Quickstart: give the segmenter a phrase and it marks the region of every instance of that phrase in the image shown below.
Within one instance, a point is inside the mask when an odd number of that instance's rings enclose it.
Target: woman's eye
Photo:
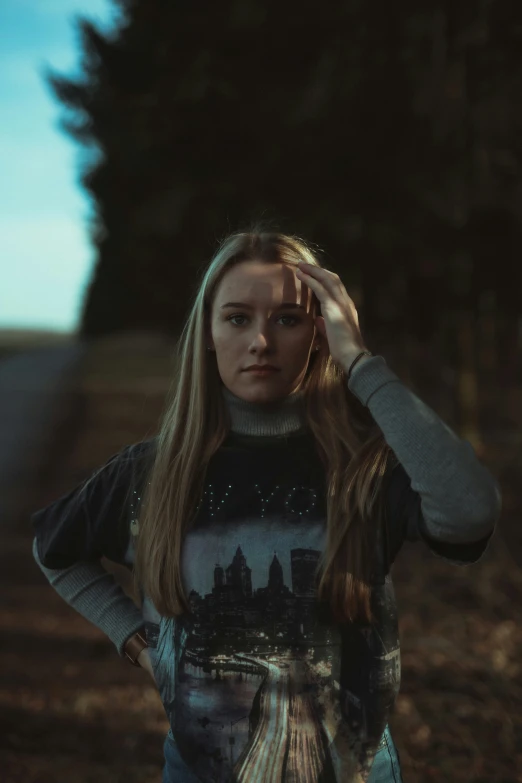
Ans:
[[[280,316],[280,319],[287,318],[285,319],[289,319],[294,323],[286,325],[292,326],[299,323],[300,319],[296,317],[287,315],[282,315],[284,316]],[[236,326],[241,326],[242,324],[233,323],[231,319],[240,318],[245,318],[244,314],[235,314],[228,317],[227,320],[232,322],[235,327]]]

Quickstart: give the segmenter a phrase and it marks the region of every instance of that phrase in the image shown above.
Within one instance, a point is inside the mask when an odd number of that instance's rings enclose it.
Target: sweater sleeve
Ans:
[[[33,541],[33,557],[54,590],[74,609],[108,636],[115,646],[120,656],[124,656],[123,647],[128,638],[138,631],[144,624],[141,612],[130,597],[124,591],[111,574],[104,569],[100,562],[80,562],[62,569],[52,569],[44,567],[38,555],[36,537]]]
[[[502,499],[499,484],[490,472],[478,459],[471,444],[457,436],[429,406],[403,384],[380,355],[358,362],[348,383],[350,391],[369,409],[397,460],[390,483],[389,513],[392,520],[392,529],[400,532],[407,541],[422,541],[436,554],[458,564],[474,563],[486,549],[501,512]]]
[[[412,489],[411,480],[401,463],[396,463],[391,472],[388,488],[388,532],[391,562],[394,560],[404,541],[415,542],[423,541],[434,555],[458,565],[469,565],[478,561],[484,553],[494,532],[494,527],[482,537],[475,540],[459,542],[446,541],[434,536],[426,523],[423,515],[420,494]]]
[[[116,563],[129,566],[126,556],[130,535],[130,521],[129,500],[136,478],[136,463],[148,444],[135,444],[123,448],[83,482],[55,501],[32,514],[31,523],[34,529],[33,554],[35,561],[56,592],[73,608],[108,635],[122,657],[125,641],[144,624],[141,612],[112,576],[103,567],[99,559],[104,556]]]

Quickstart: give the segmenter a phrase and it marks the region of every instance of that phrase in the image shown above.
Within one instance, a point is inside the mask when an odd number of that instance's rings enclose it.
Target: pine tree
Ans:
[[[408,307],[417,292],[430,293],[433,275],[442,287],[453,275],[455,249],[472,252],[464,229],[477,207],[511,208],[515,184],[504,179],[521,158],[514,113],[493,128],[486,110],[501,96],[514,96],[522,74],[517,26],[502,3],[471,0],[464,6],[371,4],[354,0],[338,0],[320,9],[290,0],[232,0],[192,4],[179,0],[117,0],[123,16],[113,35],[103,35],[89,20],[80,21],[84,77],[76,81],[54,74],[49,79],[55,94],[68,109],[63,125],[86,147],[83,181],[96,206],[93,235],[99,257],[82,315],[82,333],[88,336],[141,327],[177,335],[186,314],[187,294],[221,236],[259,217],[272,218],[280,229],[295,232],[327,248],[327,267],[342,274],[344,283],[363,286],[365,316],[371,323],[390,318],[395,328],[415,333],[424,327],[427,339],[436,326],[441,304],[430,300]],[[374,281],[384,290],[395,290],[394,310],[386,313]],[[473,284],[461,305],[475,307]],[[494,158],[497,149],[504,149],[504,167]],[[489,159],[487,171],[476,162],[481,154]]]

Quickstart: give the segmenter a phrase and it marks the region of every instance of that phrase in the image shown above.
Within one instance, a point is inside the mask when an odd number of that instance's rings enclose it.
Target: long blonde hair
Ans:
[[[183,538],[190,526],[203,491],[207,465],[227,436],[228,426],[215,354],[206,350],[212,303],[221,278],[234,265],[249,260],[296,265],[299,259],[321,267],[316,254],[302,238],[256,228],[226,237],[204,271],[187,320],[176,347],[177,377],[170,387],[156,438],[155,449],[140,496],[139,531],[135,538],[134,583],[137,594],[145,593],[163,616],[174,617],[190,609],[181,579],[181,555]],[[371,414],[348,389],[346,376],[326,351],[312,355],[303,383],[306,421],[314,437],[325,469],[327,484],[327,523],[326,546],[318,566],[318,600],[328,602],[334,620],[373,622],[371,603],[371,571],[375,557],[374,537],[378,514],[384,513],[382,504],[375,508],[385,473],[390,449]]]

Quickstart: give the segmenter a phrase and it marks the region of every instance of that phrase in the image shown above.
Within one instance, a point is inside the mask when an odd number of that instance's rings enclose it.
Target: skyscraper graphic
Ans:
[[[291,563],[292,591],[296,597],[315,597],[315,573],[320,556],[320,552],[312,549],[295,548],[291,550]]]
[[[275,551],[269,570],[268,588],[270,592],[277,593],[281,592],[284,586],[283,570],[281,564],[278,559]]]
[[[238,546],[231,564],[226,569],[226,584],[233,587],[243,598],[250,598],[252,595],[252,589],[251,570],[246,564],[246,559],[242,552],[241,547]]]

